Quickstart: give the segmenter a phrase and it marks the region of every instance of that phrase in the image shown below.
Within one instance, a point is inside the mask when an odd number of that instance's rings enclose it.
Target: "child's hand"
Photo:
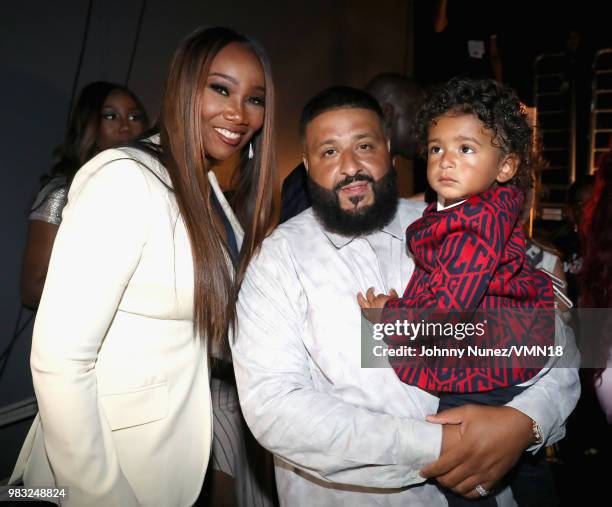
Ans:
[[[398,298],[397,292],[393,289],[391,289],[388,295],[382,294],[375,295],[373,286],[367,290],[365,298],[360,291],[357,295],[357,300],[359,304],[362,309],[382,309],[388,300],[391,299]]]

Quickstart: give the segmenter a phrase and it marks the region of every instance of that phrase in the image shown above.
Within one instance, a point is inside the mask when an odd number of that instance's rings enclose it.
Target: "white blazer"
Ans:
[[[141,505],[167,507],[193,505],[200,491],[211,450],[212,422],[206,347],[193,333],[193,264],[189,240],[173,194],[162,182],[171,185],[165,169],[153,158],[137,150],[124,148],[104,151],[84,166],[75,177],[54,246],[49,270],[34,328],[31,364],[39,411],[19,456],[11,481],[22,479],[27,487],[69,487],[69,493],[62,505],[77,506],[124,507]],[[212,172],[208,178],[241,243],[243,233]]]

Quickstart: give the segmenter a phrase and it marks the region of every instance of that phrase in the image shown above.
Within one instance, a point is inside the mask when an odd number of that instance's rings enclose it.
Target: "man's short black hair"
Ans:
[[[375,112],[384,126],[384,118],[383,113],[376,99],[366,92],[360,89],[344,86],[336,86],[325,89],[310,99],[304,107],[301,114],[300,121],[300,135],[303,143],[305,137],[306,127],[314,118],[323,113],[331,110],[347,108],[367,109]]]

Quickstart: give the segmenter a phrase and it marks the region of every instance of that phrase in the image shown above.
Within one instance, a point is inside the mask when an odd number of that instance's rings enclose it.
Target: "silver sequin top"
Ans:
[[[39,220],[60,226],[62,211],[67,202],[68,188],[65,176],[59,176],[52,179],[41,189],[34,202],[30,211],[29,220]]]

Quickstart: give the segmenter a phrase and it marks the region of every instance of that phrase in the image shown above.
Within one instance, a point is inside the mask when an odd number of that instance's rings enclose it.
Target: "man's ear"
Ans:
[[[303,155],[302,160],[303,163],[307,171],[308,171],[308,162],[305,156],[306,155]]]
[[[510,154],[505,156],[501,163],[500,169],[496,179],[500,183],[505,183],[511,180],[515,175],[517,171],[520,164],[520,158],[513,154]]]
[[[394,113],[394,108],[392,104],[388,102],[384,101],[380,103],[380,105],[383,115],[386,121],[390,121],[393,119]]]
[[[385,130],[388,135],[394,123],[395,112],[395,108],[390,103],[386,102],[379,103],[380,104],[384,119],[384,124]]]

